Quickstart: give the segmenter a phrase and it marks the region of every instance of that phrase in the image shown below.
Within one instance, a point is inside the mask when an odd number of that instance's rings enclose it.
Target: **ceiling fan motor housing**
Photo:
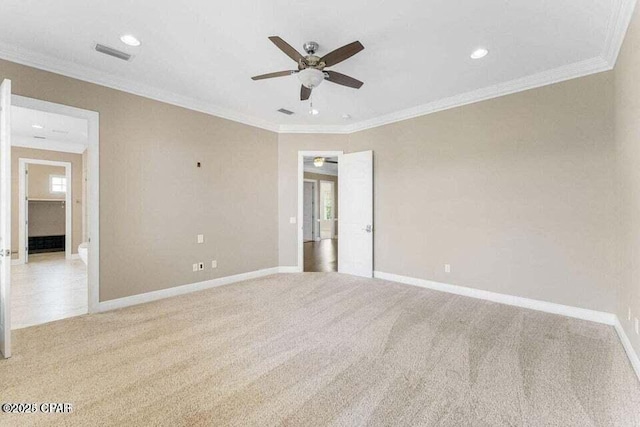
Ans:
[[[310,55],[314,55],[317,51],[319,47],[318,43],[313,41],[309,41],[305,43],[304,42],[303,48],[306,53]]]

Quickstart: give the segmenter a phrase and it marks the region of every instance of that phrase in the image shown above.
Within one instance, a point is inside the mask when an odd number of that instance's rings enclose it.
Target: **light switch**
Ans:
[[[451,265],[449,264],[445,264],[444,266],[444,270],[446,273],[450,273],[451,271]]]
[[[295,217],[290,217],[290,224],[296,224],[297,220],[297,218]]]
[[[217,267],[217,260],[212,260],[212,269],[218,268]]]
[[[198,264],[193,264],[193,265],[192,267],[194,272],[197,271],[198,271]]]
[[[198,234],[197,237],[197,243],[200,244],[204,243],[204,235],[202,234]]]

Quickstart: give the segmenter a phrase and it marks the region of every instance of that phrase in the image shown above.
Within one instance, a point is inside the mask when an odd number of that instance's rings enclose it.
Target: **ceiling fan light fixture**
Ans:
[[[325,77],[324,73],[318,69],[312,68],[306,68],[297,73],[299,79],[302,84],[307,88],[312,89],[317,87],[321,84]]]
[[[319,168],[323,166],[325,161],[326,160],[322,157],[316,157],[313,162],[315,167],[317,167]]]

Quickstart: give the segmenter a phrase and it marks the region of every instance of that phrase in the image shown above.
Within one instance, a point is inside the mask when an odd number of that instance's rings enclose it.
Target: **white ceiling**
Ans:
[[[278,0],[213,2],[204,0],[176,1],[85,0],[43,1],[3,0],[0,18],[0,57],[91,81],[277,131],[326,131],[347,132],[608,69],[614,64],[636,0],[458,0],[358,0],[290,1]],[[314,106],[321,111],[318,116],[307,115],[308,103],[299,102],[300,84],[295,76],[252,82],[252,75],[295,68],[295,64],[266,38],[277,34],[301,51],[303,42],[313,40],[320,43],[319,55],[358,39],[366,50],[332,68],[366,82],[360,91],[325,82],[314,92]],[[96,53],[92,48],[96,41],[135,54],[133,61],[129,63]],[[119,41],[120,34],[132,33],[142,41],[140,48],[129,48]],[[488,47],[490,54],[482,60],[470,60],[469,55],[478,46]],[[282,107],[297,113],[287,117],[275,111]],[[344,113],[351,115],[349,121],[342,118]]]
[[[86,120],[63,115],[12,106],[11,111],[11,145],[31,148],[76,153],[81,153],[85,151],[88,145],[88,139],[87,135],[88,125]],[[34,124],[43,128],[34,128]]]

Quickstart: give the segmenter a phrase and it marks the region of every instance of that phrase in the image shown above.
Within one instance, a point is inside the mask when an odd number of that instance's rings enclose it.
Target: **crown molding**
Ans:
[[[19,49],[0,42],[0,58],[5,60],[99,85],[177,106],[267,130],[278,133],[278,125],[264,120],[220,107],[216,105],[161,89],[148,85],[132,82],[127,79],[109,75],[94,68],[74,63],[24,49]]]
[[[610,66],[601,56],[594,58],[506,82],[438,100],[432,102],[367,120],[358,122],[345,126],[280,126],[279,133],[319,133],[348,134],[418,117],[474,103],[532,89],[592,74],[610,70]]]
[[[370,119],[344,125],[278,125],[262,119],[226,109],[216,105],[143,84],[135,83],[123,78],[107,75],[94,68],[76,64],[49,56],[13,47],[0,43],[0,58],[13,62],[70,77],[200,112],[278,133],[329,134],[348,134],[470,104],[610,70],[614,67],[636,5],[636,0],[615,0],[609,21],[604,49],[600,56],[495,85],[457,95]]]
[[[632,19],[636,4],[636,0],[614,0],[614,8],[611,14],[608,26],[607,37],[602,55],[602,57],[609,65],[612,70],[614,68],[626,34],[627,30]]]

